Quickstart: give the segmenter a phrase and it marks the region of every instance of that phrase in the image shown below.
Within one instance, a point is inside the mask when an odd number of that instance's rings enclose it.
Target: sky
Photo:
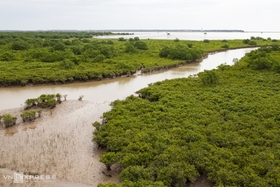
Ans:
[[[229,1],[221,0],[0,0],[0,30],[118,30],[141,29],[196,29],[200,30],[223,29],[229,30],[234,29],[249,31],[280,31],[280,25],[278,21],[280,17],[280,0],[233,0]]]

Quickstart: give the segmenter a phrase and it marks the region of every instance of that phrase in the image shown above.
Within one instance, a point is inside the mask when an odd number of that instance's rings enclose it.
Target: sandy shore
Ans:
[[[42,117],[38,118],[33,122],[23,123],[20,117],[23,108],[18,108],[0,111],[0,115],[9,113],[18,117],[16,126],[6,129],[0,126],[0,169],[0,186],[55,186],[59,187],[70,186],[80,187],[89,186],[96,186],[100,183],[119,182],[116,177],[117,171],[111,172],[112,178],[101,173],[107,169],[104,164],[99,162],[99,158],[103,151],[98,149],[96,144],[92,141],[92,133],[94,130],[92,123],[100,120],[100,116],[106,111],[110,109],[109,103],[96,103],[85,101],[70,100],[63,102],[53,109],[44,109],[42,113]],[[22,184],[17,184],[11,179],[7,179],[7,175],[13,174],[13,171],[23,172],[28,175],[31,174],[47,176],[54,176],[55,180],[51,181],[43,180],[32,180],[26,179]]]

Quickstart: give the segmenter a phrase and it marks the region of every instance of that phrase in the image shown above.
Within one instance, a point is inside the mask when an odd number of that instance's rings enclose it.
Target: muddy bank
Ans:
[[[178,67],[186,65],[195,63],[200,62],[206,58],[208,57],[208,55],[214,54],[220,52],[230,51],[231,50],[251,48],[253,49],[259,47],[257,46],[244,46],[242,47],[234,47],[226,49],[220,49],[212,51],[206,52],[205,53],[202,58],[198,59],[195,60],[190,62],[182,61],[175,64],[171,64],[162,66],[155,67],[148,69],[143,68],[119,73],[113,72],[107,74],[103,73],[98,76],[88,77],[86,74],[86,78],[77,78],[71,79],[71,80],[66,78],[65,80],[50,81],[34,82],[30,81],[23,84],[18,82],[4,82],[0,83],[0,88],[3,87],[23,87],[27,86],[46,85],[62,85],[75,83],[92,82],[103,81],[105,80],[118,78],[123,77],[129,77],[133,75],[143,74],[147,74],[149,73],[172,69]]]
[[[16,126],[6,129],[1,126],[0,131],[0,168],[2,168],[0,175],[0,186],[19,186],[10,180],[6,179],[2,176],[9,171],[17,171],[32,175],[49,175],[54,176],[57,180],[50,185],[54,186],[75,186],[89,185],[96,186],[100,183],[118,182],[118,179],[116,178],[117,172],[110,173],[111,177],[105,175],[101,172],[106,170],[105,164],[99,162],[99,158],[103,151],[97,148],[97,145],[92,141],[92,133],[94,129],[91,124],[95,121],[100,120],[100,116],[102,116],[103,112],[110,109],[109,103],[105,102],[101,103],[85,101],[70,100],[60,103],[56,108],[43,110],[41,118],[37,118],[34,122],[24,123],[20,118],[20,114],[23,108],[18,108],[0,111],[0,115],[9,113],[18,117]],[[48,186],[48,184],[41,182],[37,182],[33,184],[29,181],[25,181],[20,186]]]

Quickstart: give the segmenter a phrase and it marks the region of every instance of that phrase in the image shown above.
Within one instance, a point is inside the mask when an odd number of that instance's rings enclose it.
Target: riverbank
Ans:
[[[113,79],[108,79],[100,81],[74,82],[70,84],[50,85],[38,85],[21,87],[21,86],[4,87],[0,88],[0,96],[1,94],[0,103],[0,110],[19,107],[24,103],[27,98],[35,98],[42,94],[47,94],[60,93],[63,95],[68,95],[67,99],[77,100],[80,95],[85,95],[84,99],[94,102],[98,101],[99,102],[111,102],[117,99],[124,99],[128,96],[135,93],[138,90],[147,86],[151,83],[164,80],[191,76],[205,70],[213,69],[221,64],[226,63],[229,65],[233,65],[233,58],[240,59],[247,53],[251,51],[251,49],[239,49],[235,50],[230,50],[223,52],[213,54],[209,54],[207,58],[200,62],[193,63],[184,65],[179,67],[175,67],[168,70],[163,70],[142,74],[139,72],[129,77],[117,77]]]
[[[6,84],[4,83],[0,84],[0,88],[3,87],[23,87],[27,86],[46,85],[60,85],[76,83],[90,82],[97,81],[101,81],[123,77],[129,77],[135,75],[152,73],[153,72],[159,72],[164,70],[168,70],[174,68],[182,66],[189,64],[201,62],[203,60],[208,57],[208,55],[231,50],[251,48],[257,48],[257,46],[244,46],[242,47],[236,47],[225,49],[217,49],[219,50],[210,51],[203,55],[202,58],[195,60],[191,62],[183,61],[179,61],[174,64],[160,65],[156,67],[149,69],[145,69],[143,68],[132,71],[125,73],[119,74],[121,75],[113,74],[103,75],[96,77],[95,75],[93,78],[81,79],[80,80],[76,79],[67,79],[63,81],[52,82],[48,82],[32,83],[23,84],[23,86],[21,83],[17,84]],[[90,76],[85,75],[88,77]]]
[[[0,133],[0,159],[0,168],[1,168],[0,185],[7,186],[19,186],[10,180],[4,179],[2,174],[7,174],[7,171],[14,171],[23,172],[29,175],[48,175],[55,176],[56,180],[50,184],[57,187],[73,185],[74,186],[83,186],[83,184],[96,186],[100,183],[119,182],[116,177],[117,173],[113,171],[108,177],[101,172],[106,172],[106,168],[104,164],[99,162],[100,155],[105,151],[99,149],[95,143],[91,141],[93,128],[92,122],[100,119],[101,114],[110,108],[107,102],[100,103],[85,101],[69,100],[63,102],[53,109],[44,109],[42,113],[42,117],[37,119],[33,122],[27,123],[23,123],[19,116],[23,108],[17,108],[0,111],[0,115],[9,113],[18,117],[16,126],[6,129],[1,126]],[[49,186],[41,181],[33,185],[35,186]],[[24,181],[23,186],[30,186],[30,181]]]
[[[0,73],[0,87],[54,84],[63,84],[77,82],[95,81],[133,75],[138,71],[142,71],[142,73],[148,73],[173,68],[185,64],[198,61],[204,55],[217,51],[224,51],[230,49],[236,49],[245,47],[266,46],[275,45],[279,43],[278,41],[257,38],[244,40],[222,40],[188,41],[178,40],[174,41],[166,40],[141,40],[132,38],[126,41],[97,39],[71,40],[59,41],[57,40],[51,41],[42,40],[39,46],[34,47],[39,42],[31,43],[35,41],[26,42],[24,38],[21,45],[26,44],[24,49],[13,48],[9,47],[16,41],[11,40],[0,48]]]

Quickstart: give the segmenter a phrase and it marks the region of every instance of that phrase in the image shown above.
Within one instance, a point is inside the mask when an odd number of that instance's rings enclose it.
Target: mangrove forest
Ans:
[[[108,149],[106,153],[102,155],[100,161],[104,163],[109,171],[114,164],[121,169],[119,176],[122,182],[121,184],[100,184],[99,187],[155,187],[180,187],[194,182],[201,176],[205,176],[216,186],[245,186],[250,187],[263,186],[280,187],[280,142],[279,138],[280,112],[279,108],[280,104],[280,49],[276,46],[269,46],[250,52],[233,66],[221,64],[217,69],[202,72],[195,76],[162,81],[151,84],[147,87],[137,91],[137,95],[128,96],[125,100],[117,100],[111,103],[112,109],[104,114],[102,122],[94,122],[93,126],[97,129],[93,134],[93,139],[102,148]]]
[[[245,40],[223,40],[185,41],[177,39],[173,40],[141,40],[137,37],[133,37],[126,39],[120,36],[119,39],[97,39],[93,36],[111,34],[113,33],[95,32],[42,32],[37,32],[0,32],[0,86],[21,86],[39,84],[57,84],[70,83],[74,81],[78,81],[101,80],[105,78],[113,78],[119,76],[129,76],[138,71],[145,73],[152,71],[166,69],[199,60],[211,52],[219,51],[243,47],[262,46],[279,46],[279,41],[269,38],[252,37]]]

